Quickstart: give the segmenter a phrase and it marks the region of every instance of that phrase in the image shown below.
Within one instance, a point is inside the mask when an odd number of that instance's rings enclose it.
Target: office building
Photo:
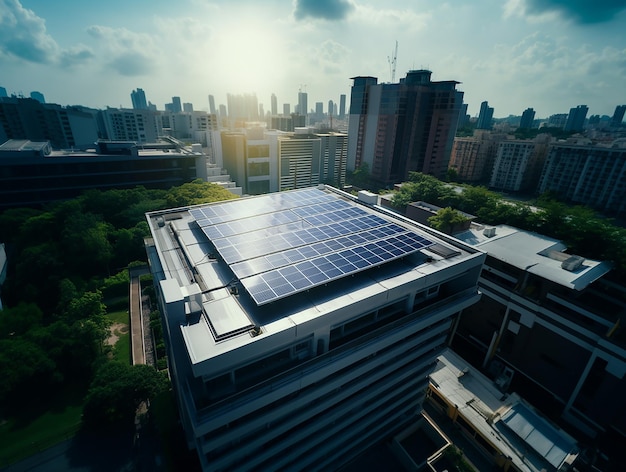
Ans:
[[[5,87],[0,87],[0,98],[7,97],[7,92]]]
[[[132,91],[130,95],[131,96],[132,108],[136,110],[148,110],[148,105],[145,93],[143,89],[139,88]]]
[[[502,379],[499,384],[491,380],[449,349],[438,357],[437,365],[430,377],[428,397],[429,403],[452,420],[456,427],[487,457],[493,462],[493,469],[516,472],[572,471],[581,451],[574,438],[553,424],[541,413],[516,393],[505,394],[499,387],[504,385]]]
[[[0,208],[32,206],[75,197],[87,189],[97,189],[130,188],[140,185],[150,188],[167,189],[199,178],[206,179],[207,158],[198,144],[194,147],[184,147],[175,140],[163,138],[157,142],[139,145],[135,142],[99,141],[90,150],[53,150],[49,142],[33,142],[26,140],[10,140],[0,146]]]
[[[216,115],[216,110],[214,97],[213,95],[209,95],[208,97],[209,101],[209,110],[211,114]]]
[[[177,96],[173,97],[172,98],[171,106],[171,111],[175,113],[178,113],[182,111],[181,99]]]
[[[297,113],[307,117],[309,112],[308,107],[308,94],[305,92],[299,91],[298,96],[298,102],[296,112]],[[308,124],[308,122],[304,124]]]
[[[341,93],[340,97],[339,116],[340,120],[345,118],[346,106],[346,95]]]
[[[147,248],[164,327],[170,371],[187,444],[197,452],[203,470],[337,470],[364,451],[418,421],[430,371],[446,341],[453,318],[480,298],[475,285],[485,256],[471,247],[430,231],[376,205],[377,195],[362,191],[358,197],[324,186],[146,214],[153,238]]]
[[[607,214],[622,215],[626,214],[626,185],[624,185],[626,173],[626,143],[624,139],[619,139],[609,146],[565,144],[552,144],[539,180],[537,191],[538,195],[550,190],[568,201],[593,207]]]
[[[626,444],[626,406],[623,401],[623,393],[626,389],[626,338],[623,326],[626,309],[626,289],[606,278],[612,265],[608,262],[589,259],[566,252],[567,248],[561,241],[501,224],[495,227],[475,228],[454,236],[488,253],[479,281],[479,286],[483,295],[479,303],[462,313],[451,347],[493,379],[500,378],[538,407],[553,420],[564,420],[589,437],[597,436],[616,444]]]
[[[278,114],[278,104],[276,95],[273,92],[271,95],[271,115],[273,116],[277,116]]]
[[[626,105],[618,105],[615,109],[614,113],[611,119],[611,125],[615,127],[620,126],[624,120],[624,116],[626,112]]]
[[[468,104],[464,103],[463,103],[460,110],[459,114],[459,118],[457,128],[461,128],[469,124],[470,120],[470,116],[467,111],[468,111]]]
[[[55,104],[43,104],[36,100],[29,98],[6,97],[0,99],[0,143],[10,139],[38,141],[50,141],[55,149],[83,148],[92,145],[103,133],[98,124],[97,115],[98,111],[81,107],[65,107]]]
[[[586,117],[589,108],[585,105],[579,105],[575,108],[571,108],[569,113],[567,117],[567,120],[563,129],[566,131],[570,131],[579,132],[583,131],[584,126]]]
[[[417,171],[443,178],[446,174],[462,101],[463,93],[456,90],[457,81],[431,82],[431,71],[425,70],[410,71],[399,83],[379,83],[376,77],[354,77],[351,92],[349,131],[348,170],[353,171],[365,163],[369,169],[370,176],[378,185],[385,187],[407,180],[410,171]]]
[[[283,105],[283,115],[289,115],[291,114],[290,109],[290,104],[286,103],[284,104]]]
[[[476,126],[476,129],[484,129],[488,130],[492,128],[493,116],[494,111],[493,107],[489,107],[488,103],[489,102],[485,101],[481,103],[479,115]]]
[[[523,129],[532,129],[533,127],[534,120],[535,116],[535,112],[533,108],[527,108],[522,114],[519,127]]]
[[[36,91],[31,91],[30,94],[30,98],[31,98],[39,102],[39,103],[46,104],[44,95],[40,92]]]
[[[333,132],[322,133],[303,127],[297,127],[294,132],[268,131],[258,127],[253,127],[241,131],[220,133],[221,148],[216,163],[225,169],[243,190],[245,194],[257,195],[272,192],[303,188],[324,183],[342,187],[345,183],[348,138],[346,134]],[[277,117],[276,122],[286,117]]]
[[[183,104],[183,112],[188,113],[193,113],[193,104],[188,102],[184,103]]]

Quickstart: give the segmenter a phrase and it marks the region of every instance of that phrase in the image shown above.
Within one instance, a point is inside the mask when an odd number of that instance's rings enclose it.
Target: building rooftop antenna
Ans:
[[[392,56],[388,56],[388,61],[390,69],[391,79],[391,83],[395,83],[396,66],[397,62],[398,43],[397,39],[395,43],[395,48],[393,52],[392,51]]]

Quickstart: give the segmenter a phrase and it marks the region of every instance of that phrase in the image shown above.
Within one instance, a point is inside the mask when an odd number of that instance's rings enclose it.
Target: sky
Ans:
[[[538,118],[568,111],[579,104],[588,104],[589,114],[612,115],[616,105],[626,104],[626,0],[384,0],[113,0],[101,1],[71,0],[0,0],[0,85],[10,93],[28,95],[34,90],[44,93],[47,102],[68,105],[79,104],[96,108],[131,107],[130,92],[139,87],[160,110],[176,95],[199,110],[208,110],[208,95],[213,94],[217,105],[226,103],[226,94],[255,94],[267,112],[272,92],[276,94],[280,112],[284,102],[296,107],[298,91],[307,91],[309,109],[317,102],[339,101],[340,93],[350,97],[351,76],[375,76],[381,82],[392,82],[392,61],[397,40],[395,82],[412,69],[430,69],[433,81],[458,80],[470,115],[477,116],[481,102],[487,100],[497,118],[521,114],[524,109],[533,107]]]

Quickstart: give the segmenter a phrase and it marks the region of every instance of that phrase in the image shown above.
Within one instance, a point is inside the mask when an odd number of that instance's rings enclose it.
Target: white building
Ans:
[[[170,369],[188,445],[197,451],[203,470],[337,469],[373,444],[400,431],[417,419],[435,359],[444,347],[454,316],[480,299],[476,287],[485,254],[377,206],[377,195],[362,192],[358,198],[329,187],[323,186],[146,214],[153,238],[148,253],[162,312]]]
[[[144,110],[107,108],[101,112],[108,139],[112,141],[134,141],[140,143],[151,143],[156,142],[163,133],[159,117],[159,113],[149,110]]]

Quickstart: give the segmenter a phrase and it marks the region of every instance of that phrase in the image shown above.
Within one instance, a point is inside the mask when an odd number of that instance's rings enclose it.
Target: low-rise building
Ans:
[[[610,443],[626,443],[626,407],[622,398],[626,388],[626,290],[606,277],[612,267],[609,262],[588,259],[566,252],[566,246],[559,240],[504,225],[493,227],[475,227],[454,236],[488,253],[479,281],[480,289],[483,295],[479,303],[463,312],[451,344],[453,349],[494,378],[499,378],[504,371],[511,372],[510,385],[553,419],[565,420],[589,437],[602,436]]]

